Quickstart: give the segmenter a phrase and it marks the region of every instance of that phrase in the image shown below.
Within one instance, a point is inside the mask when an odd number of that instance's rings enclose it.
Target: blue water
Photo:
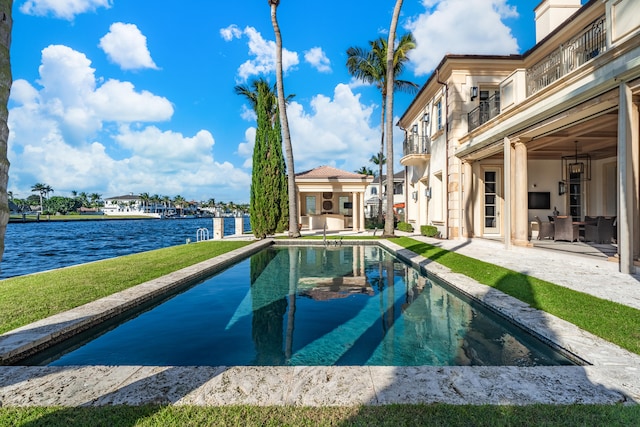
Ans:
[[[572,364],[568,360],[527,334],[478,306],[469,303],[448,289],[429,279],[376,246],[347,246],[338,248],[309,247],[269,248],[202,282],[122,324],[76,345],[74,350],[61,356],[46,355],[29,363],[60,365],[160,365],[164,366],[301,365],[382,365],[393,366],[504,365],[527,366]]]
[[[209,237],[213,237],[213,218],[201,218],[199,219],[185,219],[163,220],[156,219],[134,220],[117,220],[49,221],[22,223],[11,223],[7,225],[4,252],[0,266],[0,279],[109,258],[182,244],[188,239],[194,242],[197,240],[197,229],[203,227],[208,229]],[[234,218],[224,218],[224,234],[229,235],[235,232]],[[244,223],[245,231],[251,231],[248,216]]]

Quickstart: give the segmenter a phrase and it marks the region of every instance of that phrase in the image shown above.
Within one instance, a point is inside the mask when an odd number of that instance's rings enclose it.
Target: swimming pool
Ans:
[[[27,362],[54,366],[83,365],[218,366],[332,365],[437,366],[463,365],[516,366],[567,365],[573,362],[512,324],[462,296],[446,285],[424,276],[380,247],[370,246],[313,247],[269,247],[123,323],[111,326],[97,336],[85,337],[65,354],[43,354]]]

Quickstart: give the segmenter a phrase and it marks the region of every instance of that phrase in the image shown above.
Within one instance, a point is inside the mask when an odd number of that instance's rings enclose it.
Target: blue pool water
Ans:
[[[523,366],[572,364],[569,360],[508,322],[465,300],[447,287],[440,285],[376,246],[348,246],[327,248],[321,247],[271,247],[202,282],[94,338],[62,356],[45,356],[39,360],[28,362],[55,365],[158,365],[162,366],[299,365],[378,365],[399,366],[422,365],[508,365]]]

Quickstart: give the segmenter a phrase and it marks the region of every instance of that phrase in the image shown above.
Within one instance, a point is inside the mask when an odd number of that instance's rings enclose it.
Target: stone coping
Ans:
[[[586,366],[536,367],[386,367],[382,366],[318,367],[242,367],[73,366],[62,367],[0,366],[0,406],[67,406],[123,404],[250,405],[347,406],[366,404],[417,403],[485,404],[608,404],[640,402],[640,357],[579,329],[574,325],[543,312],[426,259],[387,240],[362,240],[364,244],[379,244],[414,266],[441,279],[504,316],[518,321],[524,328],[585,361]],[[186,283],[213,273],[273,243],[270,238],[94,302],[9,332],[0,337],[0,357],[7,362],[22,352],[31,353],[51,342],[72,335],[131,307],[146,302],[162,293],[174,291]],[[349,240],[343,244],[358,244]],[[312,239],[303,244],[314,244]]]

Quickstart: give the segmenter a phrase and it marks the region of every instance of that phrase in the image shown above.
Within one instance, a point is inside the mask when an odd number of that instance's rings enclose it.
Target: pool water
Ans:
[[[396,366],[507,365],[518,366],[567,365],[573,363],[540,341],[475,303],[471,303],[448,287],[426,277],[378,246],[304,247],[278,247],[266,249],[117,326],[61,355],[47,355],[37,363],[53,365],[151,365],[155,366],[310,365],[379,365]]]

